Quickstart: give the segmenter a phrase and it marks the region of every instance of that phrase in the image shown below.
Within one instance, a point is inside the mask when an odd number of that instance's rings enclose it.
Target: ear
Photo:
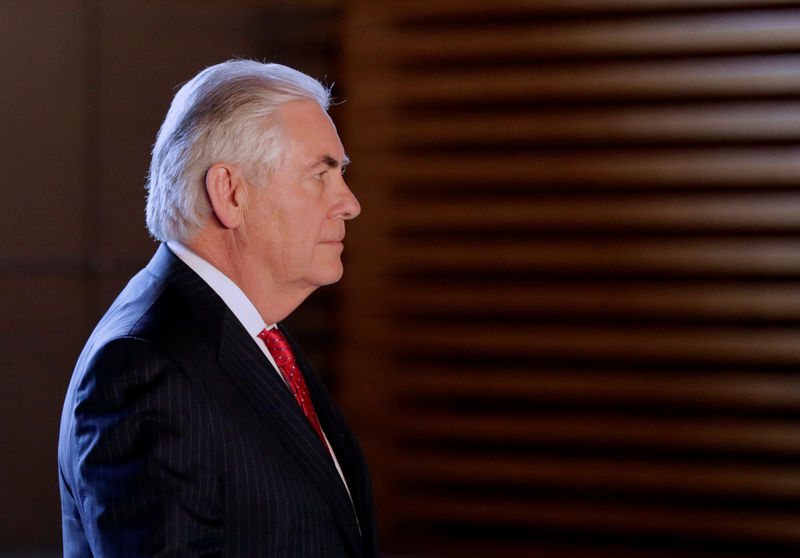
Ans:
[[[225,162],[219,162],[212,165],[206,173],[206,188],[214,212],[222,226],[228,229],[236,229],[243,224],[246,205],[246,184],[243,175],[236,166]]]

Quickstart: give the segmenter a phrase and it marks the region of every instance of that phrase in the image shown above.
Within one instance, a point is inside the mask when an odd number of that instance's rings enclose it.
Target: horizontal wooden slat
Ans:
[[[800,10],[766,12],[648,17],[558,23],[517,21],[495,26],[457,26],[450,28],[388,30],[377,35],[361,34],[364,49],[370,49],[382,63],[402,62],[406,63],[456,60],[460,59],[475,60],[506,56],[533,58],[583,56],[592,57],[675,53],[742,52],[776,49],[798,49],[800,42],[796,30],[800,25]]]
[[[425,355],[456,354],[464,356],[485,357],[491,355],[526,358],[560,358],[606,360],[621,362],[642,361],[669,363],[679,361],[747,364],[800,365],[800,336],[795,328],[735,328],[687,326],[655,327],[634,326],[572,325],[529,326],[513,324],[488,327],[458,323],[454,324],[419,324],[410,329],[398,326],[391,331],[376,328],[364,337],[389,346],[398,346],[398,354],[404,354],[410,346],[420,358]]]
[[[603,145],[615,142],[630,142],[639,145],[643,142],[744,142],[800,140],[800,103],[793,101],[678,105],[667,106],[583,108],[571,107],[566,109],[520,110],[488,114],[459,112],[454,114],[444,113],[395,119],[377,115],[370,119],[370,127],[359,133],[360,141],[375,140],[380,145],[401,148],[420,145],[432,150],[441,147],[471,145],[556,145],[565,143]]]
[[[635,459],[620,459],[589,457],[573,458],[558,458],[543,456],[532,458],[456,455],[439,455],[412,453],[399,453],[400,457],[390,469],[400,485],[412,483],[437,486],[480,484],[484,486],[495,483],[500,486],[515,486],[537,489],[581,491],[586,490],[602,490],[626,495],[642,491],[680,496],[711,497],[727,496],[742,498],[775,498],[777,502],[800,498],[800,471],[794,466],[723,463],[725,464]]]
[[[647,449],[716,452],[747,452],[753,455],[764,453],[796,457],[800,454],[800,432],[795,421],[719,418],[702,420],[692,417],[607,416],[589,414],[557,414],[537,413],[532,409],[529,415],[516,414],[509,416],[485,412],[470,412],[420,411],[392,419],[389,425],[399,439],[442,441],[489,441],[496,443],[528,444],[542,450],[547,445],[605,448]]]
[[[367,107],[380,98],[382,103],[448,103],[469,101],[538,100],[623,100],[640,98],[655,99],[740,96],[754,98],[766,95],[794,95],[800,86],[800,56],[787,54],[721,58],[633,62],[600,62],[593,64],[527,66],[511,69],[497,68],[469,71],[438,70],[429,72],[399,71],[391,78],[387,77],[358,84],[358,102]]]
[[[538,369],[522,373],[510,372],[504,368],[481,366],[479,374],[467,374],[463,367],[457,368],[440,364],[433,366],[418,363],[390,380],[391,392],[400,401],[428,401],[441,402],[453,399],[530,401],[532,410],[536,402],[543,401],[551,405],[565,403],[590,403],[611,408],[621,404],[669,406],[673,409],[707,407],[714,409],[724,408],[745,410],[784,411],[800,408],[800,379],[783,375],[758,374],[751,371],[741,370],[716,374],[700,370],[677,370],[673,373],[659,374],[651,371],[634,373],[614,372],[603,370]]]
[[[607,240],[563,240],[557,239],[527,240],[505,239],[501,242],[483,239],[479,236],[463,240],[403,239],[394,250],[392,264],[393,268],[421,271],[445,271],[457,274],[466,270],[522,271],[531,270],[566,273],[662,273],[666,275],[691,274],[727,275],[746,274],[765,277],[800,273],[800,239],[791,238],[765,239],[744,238],[740,239],[671,238]]]
[[[505,524],[544,527],[603,529],[606,533],[618,533],[622,536],[643,533],[683,536],[699,536],[704,538],[725,537],[748,541],[768,541],[800,544],[800,513],[755,510],[748,511],[661,505],[657,503],[640,504],[552,501],[535,503],[494,499],[453,500],[435,496],[407,497],[401,494],[396,504],[401,512],[421,522],[430,521],[450,522],[457,521],[494,525]]]
[[[780,283],[697,284],[649,283],[634,283],[608,284],[591,282],[578,284],[546,283],[509,285],[493,288],[487,283],[477,285],[426,283],[404,281],[392,288],[387,298],[391,303],[386,310],[408,318],[418,316],[426,320],[438,316],[505,315],[526,316],[531,319],[561,316],[575,319],[604,317],[608,319],[616,317],[661,319],[668,318],[678,319],[749,320],[755,321],[800,320],[800,285]]]
[[[496,0],[492,2],[481,0],[461,0],[457,2],[431,2],[427,0],[407,0],[387,2],[375,2],[371,0],[363,0],[360,14],[389,25],[393,22],[402,23],[410,20],[420,23],[428,21],[460,21],[466,19],[477,22],[486,17],[516,15],[521,17],[527,14],[541,16],[564,14],[614,14],[622,12],[643,12],[673,10],[716,10],[754,8],[763,8],[765,3],[760,0],[557,0]],[[794,6],[797,2],[793,0],[769,0],[768,6]]]
[[[531,151],[520,154],[468,153],[419,155],[415,154],[399,154],[392,156],[365,153],[357,162],[359,175],[362,181],[381,176],[384,184],[397,184],[399,193],[408,185],[434,193],[440,190],[480,186],[487,193],[500,188],[524,191],[571,186],[618,188],[637,188],[645,191],[660,187],[677,188],[747,188],[792,187],[800,183],[800,148],[788,147],[635,149]]]
[[[586,196],[582,198],[533,196],[528,199],[489,199],[477,204],[472,200],[457,195],[452,199],[411,200],[391,207],[389,215],[397,231],[427,230],[458,230],[495,231],[510,227],[532,231],[543,230],[586,231],[621,230],[626,232],[700,230],[748,231],[752,233],[768,231],[800,231],[800,193],[780,194],[731,194],[627,196]]]

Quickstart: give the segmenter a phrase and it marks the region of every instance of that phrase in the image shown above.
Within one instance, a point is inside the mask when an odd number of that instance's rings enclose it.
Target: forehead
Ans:
[[[278,110],[283,134],[288,150],[294,155],[311,160],[317,160],[328,156],[340,162],[344,159],[344,150],[334,125],[327,113],[315,101],[307,100],[300,100],[283,104]]]

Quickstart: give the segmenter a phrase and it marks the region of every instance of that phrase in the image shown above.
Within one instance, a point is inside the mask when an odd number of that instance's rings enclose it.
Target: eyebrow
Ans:
[[[337,168],[341,166],[342,170],[350,163],[350,159],[345,155],[341,162],[329,155],[324,155],[310,166],[310,168],[314,168],[321,165],[324,165],[330,168]]]

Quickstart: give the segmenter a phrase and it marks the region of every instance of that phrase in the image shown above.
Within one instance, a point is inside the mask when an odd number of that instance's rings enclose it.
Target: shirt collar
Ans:
[[[203,279],[220,297],[250,335],[261,345],[261,341],[256,337],[265,328],[270,329],[274,328],[276,324],[267,324],[246,294],[228,277],[210,263],[178,241],[168,241],[167,246],[175,255]]]

